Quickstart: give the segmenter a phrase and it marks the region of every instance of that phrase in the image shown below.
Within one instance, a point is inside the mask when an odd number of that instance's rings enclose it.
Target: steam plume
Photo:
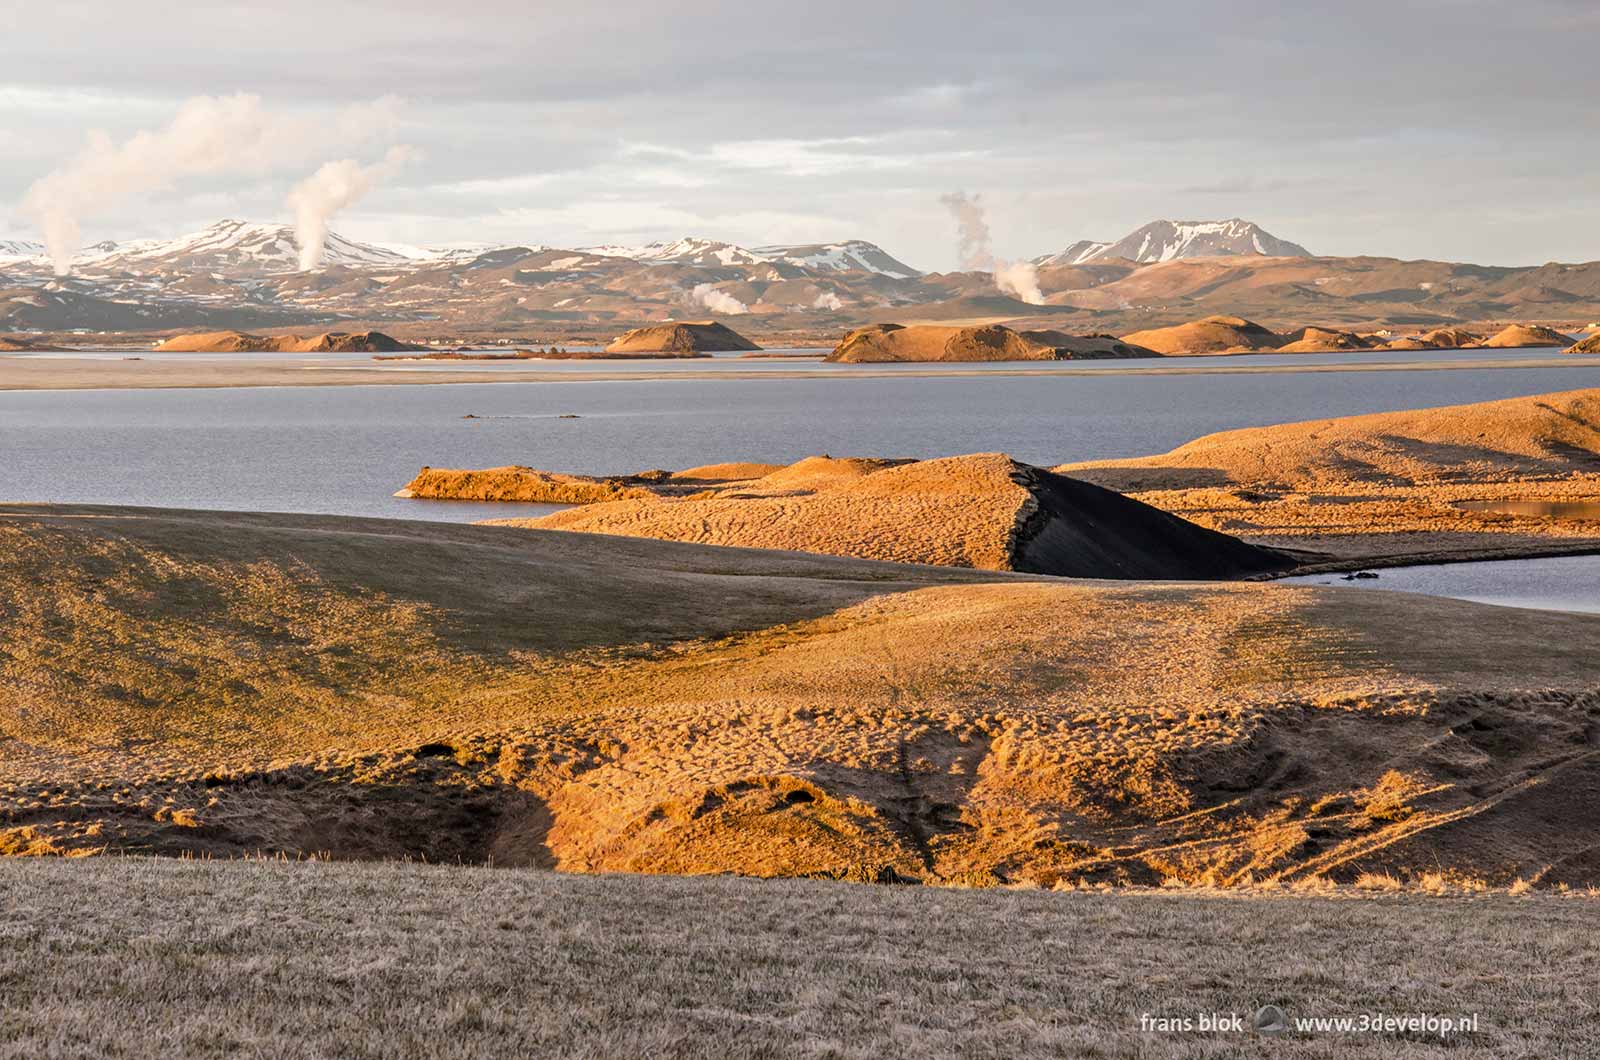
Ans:
[[[835,292],[825,291],[818,295],[813,304],[813,308],[837,311],[843,307],[843,302]]]
[[[330,218],[363,197],[375,186],[417,155],[415,150],[405,145],[389,149],[383,161],[364,166],[349,158],[325,163],[311,176],[297,185],[288,196],[288,204],[294,210],[300,269],[305,272],[317,269],[323,261]]]
[[[990,230],[978,195],[968,196],[962,191],[941,196],[941,201],[956,220],[959,233],[958,252],[964,269],[991,272],[998,290],[1031,305],[1044,305],[1044,297],[1038,286],[1037,268],[1028,261],[1009,262],[995,257],[992,250]]]
[[[984,211],[977,194],[969,198],[963,191],[942,196],[941,201],[957,221],[959,233],[958,253],[964,269],[992,272],[995,260],[991,248],[991,238]]]
[[[162,191],[187,178],[243,173],[268,173],[304,163],[333,144],[364,140],[387,132],[397,121],[399,101],[392,97],[342,109],[331,117],[296,115],[266,109],[258,96],[243,94],[224,97],[196,97],[184,103],[166,127],[138,132],[119,144],[103,132],[91,132],[84,148],[69,161],[33,183],[24,196],[22,210],[40,230],[58,275],[67,275],[80,245],[83,220],[141,195]]]
[[[713,312],[725,315],[742,315],[749,312],[748,306],[732,295],[718,289],[712,283],[702,283],[695,286],[691,292],[694,300]]]
[[[1045,300],[1038,284],[1038,275],[1036,265],[1026,260],[1007,263],[996,260],[993,274],[998,289],[1030,305],[1044,305]]]

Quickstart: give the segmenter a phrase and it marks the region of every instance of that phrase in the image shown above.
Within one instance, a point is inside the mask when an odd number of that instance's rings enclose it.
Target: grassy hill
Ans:
[[[1589,883],[1600,876],[1593,854],[1598,619],[1373,593],[1249,584],[1102,583],[517,529],[322,517],[0,505],[0,850],[13,853],[121,851],[228,856],[257,851],[551,866],[574,871],[714,872],[936,882],[1352,879],[1363,872],[1455,871],[1495,882]]]

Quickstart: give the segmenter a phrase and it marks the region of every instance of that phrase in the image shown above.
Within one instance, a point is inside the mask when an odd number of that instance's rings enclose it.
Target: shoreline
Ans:
[[[1589,539],[1569,546],[1545,546],[1539,545],[1487,547],[1480,551],[1446,550],[1398,553],[1366,557],[1339,558],[1335,557],[1309,562],[1290,570],[1248,576],[1241,581],[1274,582],[1293,577],[1353,573],[1358,571],[1469,564],[1476,563],[1590,556],[1600,555],[1600,541]],[[1292,555],[1297,550],[1273,546]]]
[[[965,367],[928,362],[928,366],[890,370],[868,366],[766,370],[662,370],[658,368],[553,371],[537,368],[470,370],[275,361],[117,361],[63,358],[0,357],[0,392],[159,389],[225,389],[267,387],[391,386],[505,383],[552,383],[798,379],[993,378],[1279,374],[1543,369],[1568,367],[1600,369],[1600,357],[1561,355],[1546,358],[1481,361],[1407,361],[1290,365],[1217,364],[1147,367],[1082,367],[1066,361],[1052,368],[1035,363],[1013,368]]]

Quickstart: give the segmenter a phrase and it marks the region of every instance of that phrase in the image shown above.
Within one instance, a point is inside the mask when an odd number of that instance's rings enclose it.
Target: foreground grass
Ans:
[[[956,1056],[1193,1057],[1549,1057],[1582,1055],[1593,1041],[1592,972],[1597,955],[1594,900],[1550,895],[1434,897],[946,890],[723,878],[579,877],[531,871],[405,865],[109,859],[0,861],[0,1057]],[[1140,1014],[1248,1013],[1271,1002],[1293,1015],[1479,1013],[1479,1031],[1464,1037],[1324,1033],[1261,1041],[1249,1033],[1141,1034]]]

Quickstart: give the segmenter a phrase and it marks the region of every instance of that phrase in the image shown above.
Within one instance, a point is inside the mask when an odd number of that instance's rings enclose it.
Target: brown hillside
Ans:
[[[263,853],[633,872],[716,873],[964,883],[1354,880],[1361,872],[1454,873],[1503,885],[1520,877],[1577,885],[1600,883],[1595,807],[1600,770],[1592,745],[1600,619],[1390,594],[1261,585],[1102,584],[519,529],[304,516],[0,505],[0,850],[39,853],[138,852],[226,858]]]
[[[1175,326],[1136,332],[1123,337],[1124,341],[1149,348],[1165,355],[1196,355],[1245,351],[1278,349],[1283,343],[1283,337],[1260,325],[1239,317],[1225,316],[1211,316],[1201,320]]]
[[[777,548],[865,558],[997,570],[1015,570],[1077,577],[1194,579],[1234,577],[1292,566],[1286,559],[1186,523],[1105,490],[1016,462],[997,453],[913,462],[847,460],[813,457],[766,476],[687,496],[655,495],[594,504],[515,525],[735,546]]]
[[[1560,346],[1564,347],[1572,345],[1574,340],[1570,337],[1547,327],[1532,325],[1511,325],[1494,335],[1482,341],[1480,345],[1486,348],[1515,348]]]
[[[263,352],[280,350],[280,340],[265,336],[251,335],[234,331],[220,331],[177,335],[162,342],[155,349],[162,352]]]
[[[1108,336],[1075,336],[1056,331],[1017,331],[1001,325],[960,327],[931,325],[876,324],[850,331],[825,360],[844,363],[1013,361],[1091,359],[1154,356],[1154,352]]]
[[[679,322],[648,326],[629,331],[613,340],[605,349],[605,353],[654,354],[678,356],[693,356],[704,353],[760,350],[759,346],[721,323],[707,322]]]
[[[1600,354],[1600,330],[1573,344],[1566,352],[1580,354]]]
[[[296,336],[261,336],[232,331],[181,334],[163,342],[155,348],[162,352],[382,352],[408,351],[420,349],[377,331],[356,333],[330,332],[308,337]]]
[[[1331,352],[1372,348],[1373,344],[1369,339],[1355,333],[1311,327],[1307,327],[1284,336],[1288,341],[1277,350],[1284,353],[1317,352]]]
[[[1150,489],[1202,484],[1319,488],[1326,485],[1447,482],[1518,483],[1600,472],[1600,390],[1583,390],[1477,404],[1377,414],[1236,430],[1205,436],[1159,456],[1067,466],[1075,473],[1090,468],[1117,469],[1117,473],[1096,475],[1100,482],[1115,480],[1118,489]]]
[[[1460,328],[1439,328],[1427,332],[1420,336],[1421,340],[1429,346],[1440,348],[1464,348],[1478,345],[1483,342],[1483,336]]]
[[[1419,335],[1402,337],[1385,344],[1385,349],[1402,350],[1447,349],[1466,348],[1479,346],[1483,340],[1483,336],[1458,328],[1438,328]]]
[[[281,340],[278,349],[288,352],[389,352],[418,350],[422,347],[401,342],[381,332],[371,331],[356,333],[331,332],[305,338],[289,337]]]
[[[1306,422],[1225,432],[1200,438],[1163,455],[1062,466],[1056,470],[1121,490],[1187,519],[1261,543],[1305,548],[1357,557],[1465,558],[1498,554],[1535,554],[1600,546],[1600,520],[1548,518],[1537,511],[1484,512],[1462,506],[1504,501],[1600,503],[1600,390],[1584,390],[1478,404]]]

